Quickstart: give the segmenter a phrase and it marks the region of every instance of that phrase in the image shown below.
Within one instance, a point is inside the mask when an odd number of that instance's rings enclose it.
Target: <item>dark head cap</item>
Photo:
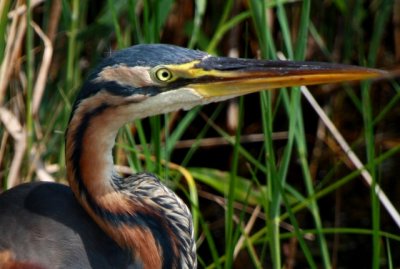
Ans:
[[[102,61],[96,69],[97,73],[107,66],[120,65],[126,65],[131,67],[138,66],[154,67],[159,65],[178,64],[203,59],[207,54],[201,51],[189,49],[167,44],[140,44],[142,45],[137,45],[124,49],[118,51],[112,52],[110,56]],[[95,75],[95,73],[91,75]]]

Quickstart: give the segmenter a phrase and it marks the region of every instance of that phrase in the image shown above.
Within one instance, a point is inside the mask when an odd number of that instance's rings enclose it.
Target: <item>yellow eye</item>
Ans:
[[[164,67],[160,67],[159,69],[155,70],[155,77],[158,81],[162,82],[166,82],[170,81],[173,77],[172,72],[168,69]]]

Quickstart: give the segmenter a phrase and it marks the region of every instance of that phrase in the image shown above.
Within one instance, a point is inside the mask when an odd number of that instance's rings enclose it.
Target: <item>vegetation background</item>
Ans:
[[[145,169],[157,174],[191,205],[195,223],[200,268],[400,268],[400,181],[398,176],[400,141],[400,86],[394,78],[372,82],[339,84],[311,87],[311,98],[307,90],[296,88],[250,95],[236,100],[134,122],[120,131],[114,157],[122,174]],[[35,180],[47,180],[65,183],[64,134],[75,95],[91,68],[111,51],[140,43],[168,43],[204,50],[212,54],[273,59],[283,55],[288,59],[339,62],[399,71],[400,55],[400,0],[230,0],[196,1],[174,0],[110,0],[90,1],[68,0],[0,0],[0,192],[20,183]],[[312,103],[312,95],[318,102]]]

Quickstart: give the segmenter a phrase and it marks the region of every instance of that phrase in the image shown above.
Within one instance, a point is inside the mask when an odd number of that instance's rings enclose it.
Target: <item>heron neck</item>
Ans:
[[[86,195],[85,192],[95,198],[114,192],[113,184],[114,166],[112,153],[118,128],[123,124],[112,120],[112,114],[108,111],[112,108],[106,105],[103,105],[94,110],[86,111],[78,108],[71,119],[66,137],[66,157],[67,174],[68,180],[73,190],[77,196]]]
[[[162,260],[154,236],[148,231],[140,231],[137,226],[126,223],[116,226],[120,219],[125,219],[136,211],[137,207],[127,195],[119,190],[114,181],[118,176],[114,169],[112,152],[118,130],[122,125],[128,121],[128,113],[123,113],[124,106],[113,105],[109,100],[91,98],[79,104],[76,108],[71,118],[66,135],[66,155],[67,177],[70,185],[77,199],[96,223],[112,238],[122,247],[131,249],[133,256],[142,262],[144,269],[161,268]],[[129,119],[133,118],[129,114]]]

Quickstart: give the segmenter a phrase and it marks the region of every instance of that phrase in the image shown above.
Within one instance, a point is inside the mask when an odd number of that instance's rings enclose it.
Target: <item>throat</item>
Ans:
[[[117,122],[118,118],[113,117],[113,107],[106,104],[100,105],[95,109],[90,109],[86,108],[87,104],[81,104],[71,119],[66,136],[66,155],[67,177],[70,185],[77,198],[81,203],[88,198],[101,207],[113,212],[125,212],[129,210],[129,204],[124,195],[117,191],[114,185],[114,179],[119,175],[114,171],[114,166],[112,152],[119,127],[125,122]]]
[[[158,248],[159,244],[155,239],[151,229],[139,226],[137,222],[143,222],[137,212],[144,211],[133,202],[128,195],[120,190],[116,184],[120,178],[114,170],[112,152],[118,129],[124,122],[118,123],[118,117],[113,117],[112,107],[104,106],[103,108],[87,112],[78,110],[72,118],[66,136],[66,147],[67,175],[69,183],[77,199],[92,218],[102,229],[122,247],[130,250],[134,260],[142,264],[143,269],[162,268],[162,258]]]
[[[133,104],[129,106],[119,105],[110,101],[110,97],[106,100],[99,93],[97,96],[84,100],[77,105],[70,121],[66,135],[66,155],[67,177],[71,188],[79,202],[95,222],[115,241],[123,248],[130,250],[134,259],[141,262],[144,269],[177,268],[183,259],[180,254],[181,247],[185,245],[194,253],[195,247],[192,231],[193,231],[190,212],[180,199],[170,190],[164,186],[154,176],[143,173],[134,175],[125,181],[120,178],[114,169],[113,157],[112,153],[118,129],[129,120],[133,120],[132,115],[141,110],[140,104]],[[171,211],[171,206],[179,212]]]
[[[103,126],[104,122],[99,116],[91,121],[82,137],[82,145],[79,160],[80,174],[79,176],[87,190],[90,193],[97,198],[108,195],[116,191],[113,186],[113,178],[117,176],[117,174],[114,169],[112,150],[114,146],[117,130],[109,130]]]

